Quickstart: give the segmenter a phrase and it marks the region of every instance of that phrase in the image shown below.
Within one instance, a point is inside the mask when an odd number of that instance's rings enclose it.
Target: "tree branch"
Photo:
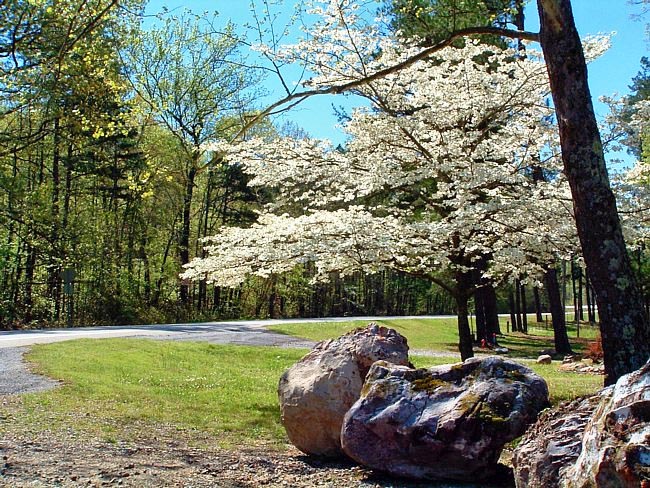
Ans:
[[[401,62],[378,71],[368,76],[339,85],[300,92],[295,92],[272,104],[249,120],[236,136],[234,140],[244,137],[249,129],[265,117],[273,113],[278,113],[278,109],[288,104],[292,107],[308,98],[319,95],[341,94],[390,75],[428,58],[435,53],[451,45],[458,39],[469,36],[491,34],[516,39],[539,42],[539,34],[527,31],[522,31],[492,27],[472,27],[455,31],[442,41],[424,49],[417,54]]]

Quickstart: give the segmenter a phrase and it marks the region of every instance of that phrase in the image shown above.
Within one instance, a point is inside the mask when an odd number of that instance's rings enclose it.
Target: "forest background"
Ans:
[[[189,282],[178,279],[184,264],[204,255],[201,239],[215,234],[226,225],[250,226],[262,206],[274,197],[270,192],[250,187],[240,167],[216,163],[204,144],[235,136],[247,115],[254,114],[275,96],[272,79],[249,54],[241,40],[247,29],[227,22],[232,15],[191,14],[176,10],[158,17],[142,16],[143,3],[133,0],[104,16],[108,2],[92,1],[84,11],[72,0],[58,3],[56,12],[44,2],[5,2],[2,6],[2,65],[0,139],[0,320],[3,328],[72,324],[77,325],[169,322],[229,318],[387,314],[391,315],[455,313],[453,296],[429,280],[386,268],[372,275],[360,272],[343,277],[332,272],[329,282],[311,283],[317,269],[309,262],[279,276],[251,277],[235,288],[224,288],[201,281]],[[332,127],[354,101],[347,100],[339,110],[330,109],[331,100],[256,126],[255,135],[304,137],[306,129],[321,137],[305,120],[318,118],[320,127]],[[544,309],[545,295],[537,288],[526,288],[527,277],[523,274],[496,286],[499,312]],[[582,311],[582,297],[593,314],[588,277],[577,254],[571,259],[557,262],[564,301],[571,300]],[[632,96],[647,97],[648,67],[637,58],[629,76],[619,68],[606,68],[621,87],[632,85]],[[636,269],[648,297],[648,269],[643,242],[632,243]],[[631,143],[627,164],[643,156],[640,145]],[[644,24],[630,20],[628,25],[641,33]],[[646,45],[639,32],[635,46]],[[144,13],[159,10],[152,2]]]

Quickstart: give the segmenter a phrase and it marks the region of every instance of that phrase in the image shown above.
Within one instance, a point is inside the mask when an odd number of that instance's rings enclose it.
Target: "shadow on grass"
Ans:
[[[508,357],[520,358],[535,359],[539,356],[541,350],[554,348],[553,336],[540,336],[531,334],[516,333],[507,334],[498,338],[499,345],[509,349]],[[571,338],[570,342],[574,352],[582,352],[591,340],[582,338]]]

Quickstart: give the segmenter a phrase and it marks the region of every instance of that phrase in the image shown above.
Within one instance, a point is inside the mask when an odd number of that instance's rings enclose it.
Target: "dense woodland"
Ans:
[[[221,17],[183,12],[143,20],[143,1],[67,0],[61,2],[10,0],[0,5],[0,325],[4,328],[44,326],[168,322],[225,318],[386,314],[391,315],[456,313],[459,303],[449,280],[471,279],[466,296],[479,328],[494,322],[495,314],[511,312],[514,327],[525,331],[527,324],[517,311],[536,312],[540,322],[550,306],[573,305],[585,320],[596,321],[594,294],[576,237],[538,258],[526,248],[527,265],[511,265],[507,272],[485,273],[499,264],[493,251],[451,262],[457,268],[420,270],[405,266],[359,266],[359,270],[329,268],[326,279],[317,263],[304,258],[283,272],[255,272],[232,287],[178,277],[192,259],[208,257],[202,240],[230,227],[249,228],[270,205],[299,216],[309,205],[279,203],[287,189],[253,183],[254,171],[208,146],[214,141],[261,140],[270,147],[288,139],[302,145],[307,136],[299,127],[255,118],[261,113],[261,81],[280,72],[289,55],[258,48],[252,55],[249,46],[272,33],[259,10],[257,39]],[[620,208],[634,270],[648,307],[650,287],[644,213],[648,185],[647,112],[650,78],[648,59],[643,59],[629,96],[611,101],[610,138],[638,156],[641,164],[612,182],[619,186]],[[472,9],[457,12],[448,2],[428,0],[392,0],[380,9],[389,21],[380,31],[385,37],[400,31],[418,49],[434,45],[454,30],[473,25],[524,30],[522,2],[470,2]],[[422,194],[439,188],[454,173],[439,173],[400,196],[416,212],[411,221],[421,220],[425,208],[439,220],[451,214],[450,204],[425,207]],[[553,144],[545,141],[535,161],[518,166],[517,177],[531,182],[531,188],[553,185],[561,179],[557,167],[544,168],[541,156]],[[375,111],[399,121],[410,120],[421,108],[396,106],[377,84],[372,90],[354,89],[376,106]],[[525,49],[515,41],[489,33],[479,37],[478,49]],[[367,193],[359,202],[385,208],[396,196],[395,193]],[[552,115],[540,117],[540,129],[556,131]],[[341,156],[361,154],[353,143],[336,149]],[[293,57],[325,79],[330,73],[316,69],[294,52]],[[487,263],[471,278],[466,269],[478,261]],[[426,156],[423,139],[414,132],[409,136]],[[500,118],[490,130],[495,134],[508,124]],[[325,211],[341,210],[341,204],[333,200]],[[432,72],[445,61],[444,55],[432,63]],[[362,62],[369,67],[378,60],[375,54]],[[475,64],[497,71],[486,59]],[[341,120],[355,123],[350,114],[341,113]],[[280,78],[292,102],[286,79]],[[511,246],[526,247],[521,238]],[[383,61],[390,51],[383,45]],[[503,165],[503,154],[493,163]],[[489,332],[480,328],[477,337]]]
[[[334,276],[330,284],[309,285],[312,268],[306,265],[285,276],[250,280],[235,290],[199,283],[185,284],[178,278],[184,264],[202,253],[200,238],[216,233],[220,226],[251,223],[255,211],[269,197],[248,188],[246,178],[238,168],[213,161],[201,148],[204,142],[236,132],[246,112],[256,110],[254,86],[260,75],[252,68],[232,67],[241,55],[239,42],[216,31],[219,18],[200,18],[186,13],[179,19],[164,16],[157,29],[141,34],[138,2],[111,9],[110,2],[85,2],[86,10],[79,11],[80,2],[68,1],[56,6],[16,1],[2,4],[2,103],[1,162],[0,315],[3,328],[32,326],[133,323],[244,317],[315,316],[375,313],[406,314],[453,311],[447,296],[421,280],[389,271],[372,276],[360,275],[344,279]],[[277,133],[277,128],[265,126],[259,130]]]

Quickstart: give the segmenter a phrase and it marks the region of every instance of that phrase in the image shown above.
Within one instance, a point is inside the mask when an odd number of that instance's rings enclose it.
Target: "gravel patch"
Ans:
[[[59,385],[59,382],[50,379],[30,372],[26,364],[23,360],[23,354],[29,349],[26,347],[17,347],[15,348],[0,348],[0,395],[10,395],[41,391],[51,389]]]
[[[508,471],[501,482],[477,484],[418,482],[392,478],[363,468],[345,460],[329,460],[306,456],[288,445],[282,450],[260,446],[241,446],[236,450],[220,449],[212,439],[197,439],[197,434],[170,429],[157,430],[148,427],[149,437],[143,436],[131,441],[107,442],[101,439],[88,438],[73,431],[38,434],[8,432],[0,442],[0,485],[15,488],[85,487],[180,488],[257,488],[261,487],[288,488],[510,488],[512,478]]]

